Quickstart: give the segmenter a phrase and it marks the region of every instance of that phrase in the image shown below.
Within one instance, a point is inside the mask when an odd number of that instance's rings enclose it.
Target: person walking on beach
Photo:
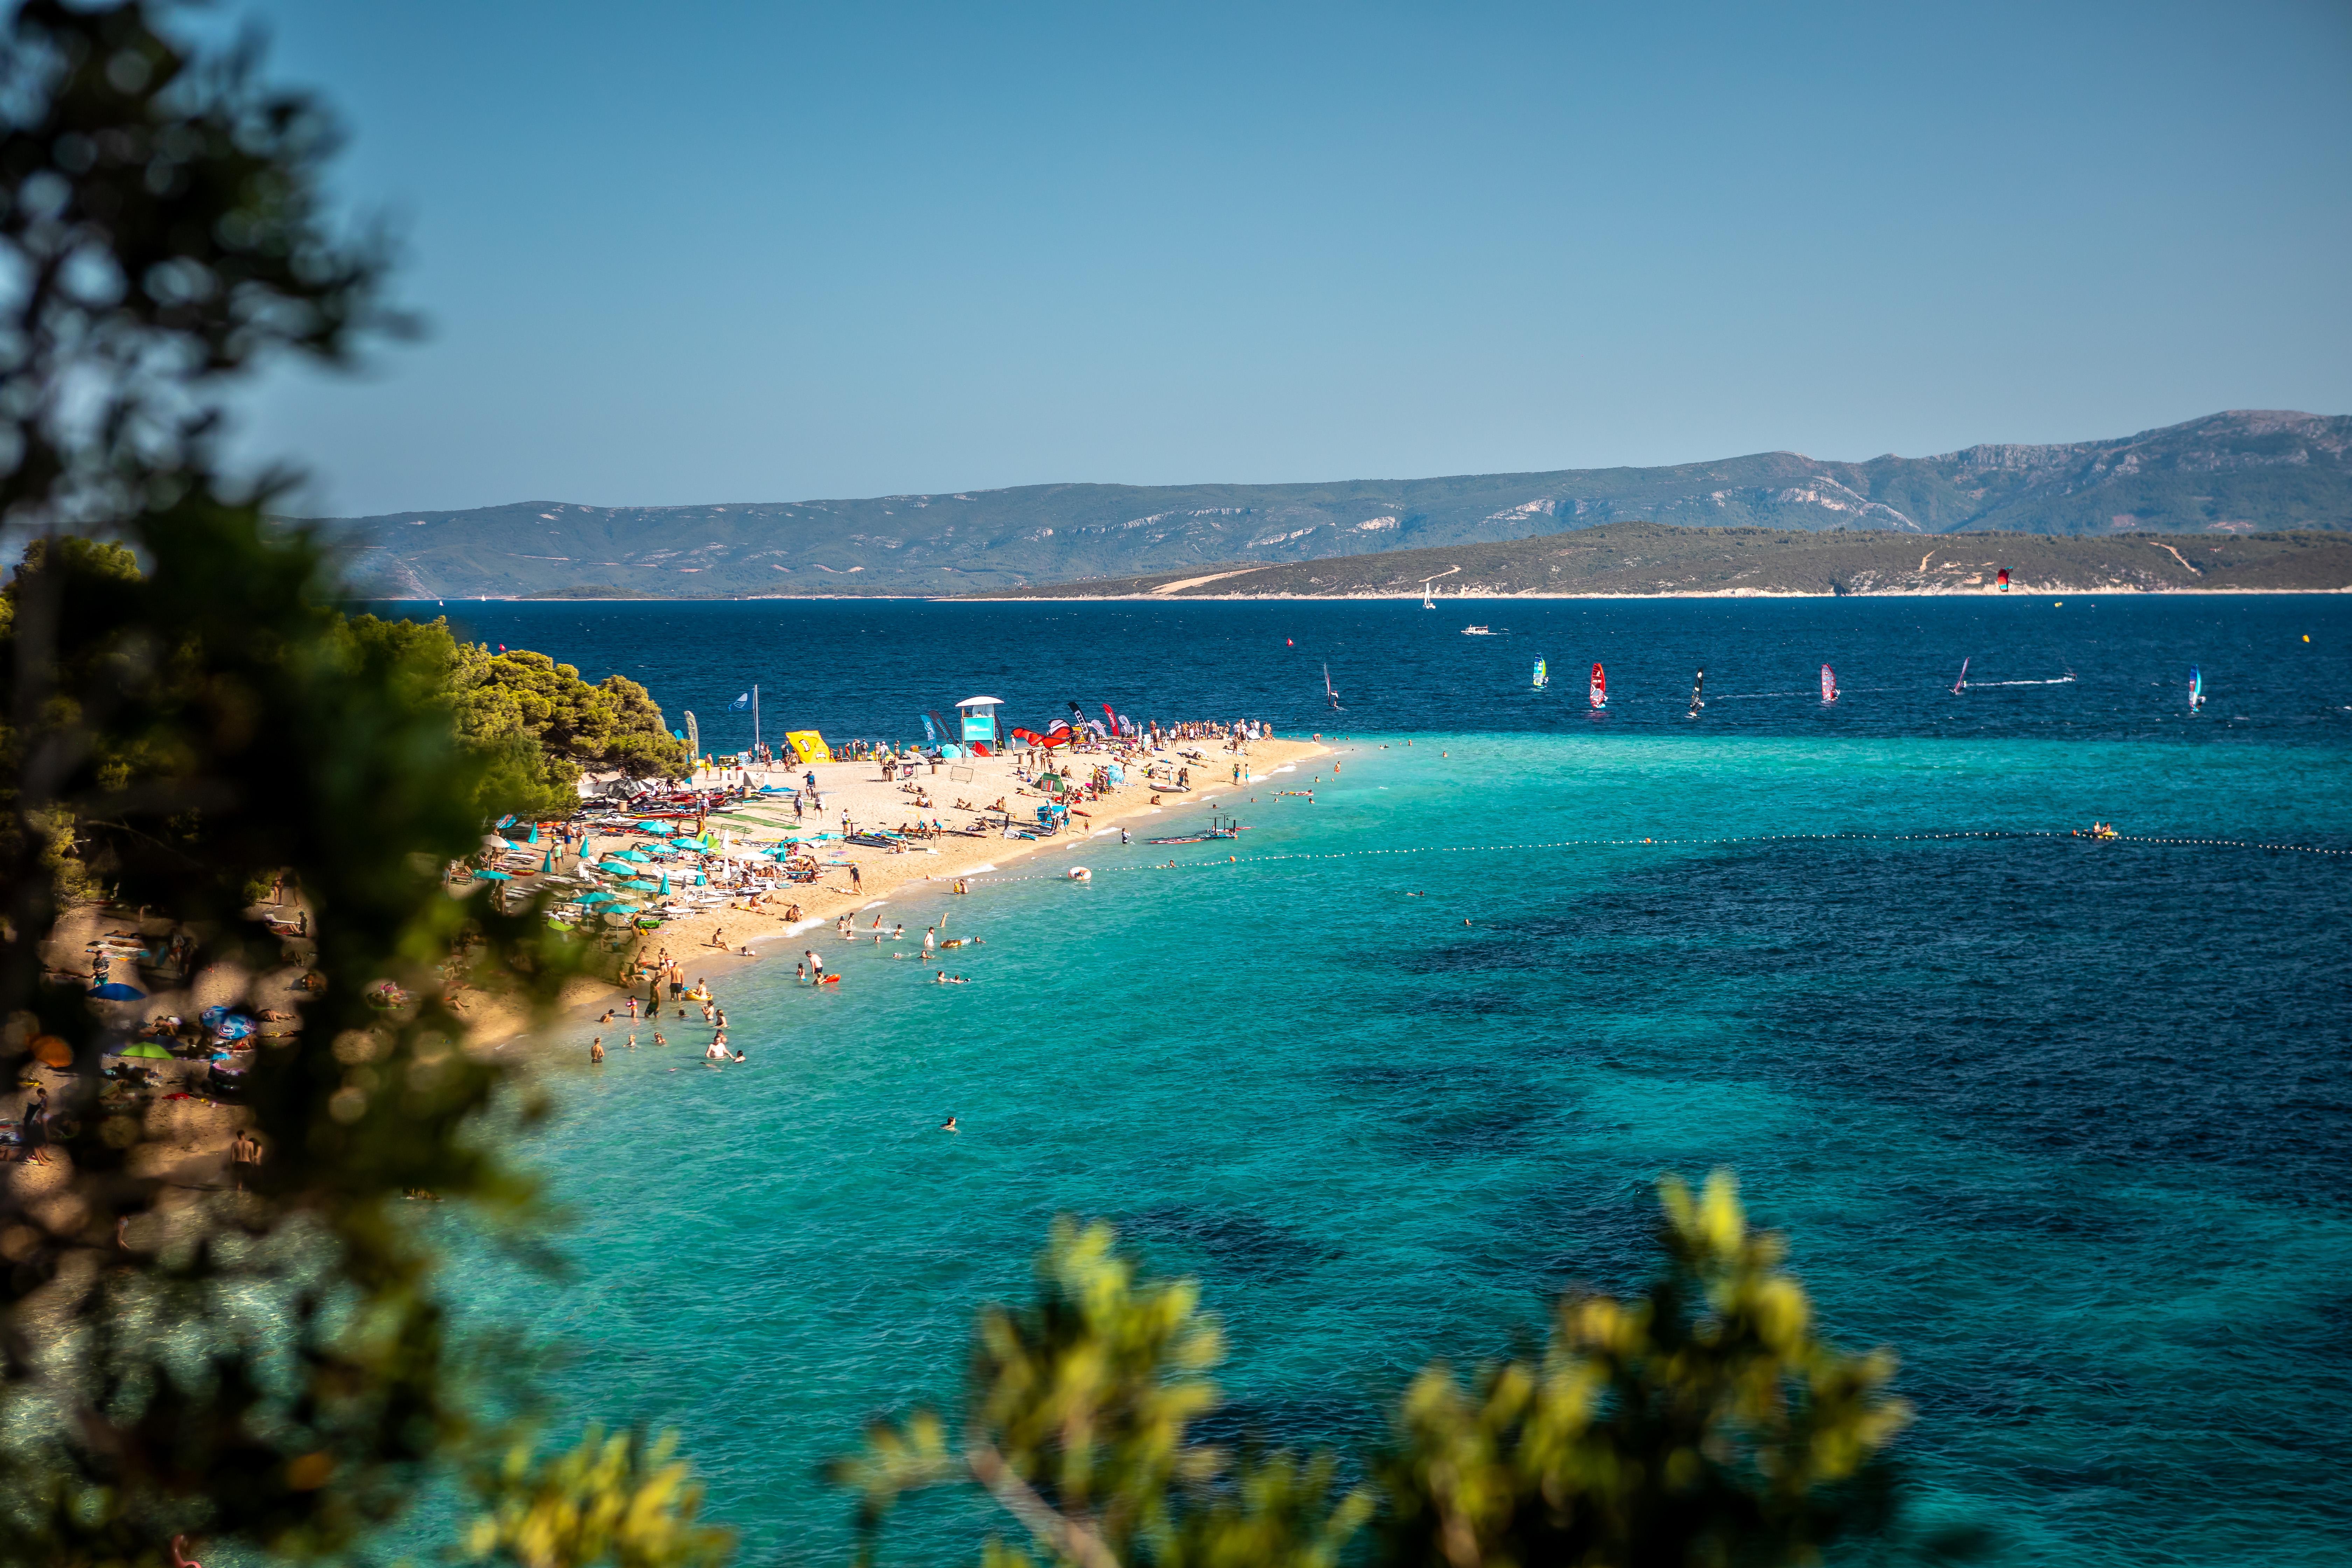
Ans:
[[[849,866],[850,877],[854,892],[862,893],[862,879],[859,867],[853,861]]]

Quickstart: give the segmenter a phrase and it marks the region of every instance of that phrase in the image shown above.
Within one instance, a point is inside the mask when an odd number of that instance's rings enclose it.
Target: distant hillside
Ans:
[[[1461,546],[1523,538],[1567,525],[1620,521],[1933,535],[1984,531],[2062,535],[2352,528],[2352,417],[2238,411],[2116,440],[2054,446],[1980,446],[1937,457],[1832,463],[1782,451],[1675,467],[1282,485],[1055,485],[951,494],[658,508],[611,508],[551,502],[318,521],[380,593],[421,597],[630,594],[661,597],[829,595],[950,595],[1248,562],[1318,561],[1405,548]]]
[[[1222,567],[1004,591],[1000,597],[1330,597],[1419,594],[1425,583],[1445,595],[1967,594],[1994,592],[1998,571],[2008,569],[2019,592],[2352,591],[2352,532],[2307,531],[2161,539],[2135,534],[2096,540],[1979,531],[1928,540],[1888,534],[1679,527],[1630,521],[1507,542],[1386,552],[1313,563]]]

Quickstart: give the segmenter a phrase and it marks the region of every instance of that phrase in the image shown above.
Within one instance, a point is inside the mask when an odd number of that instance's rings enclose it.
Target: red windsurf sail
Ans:
[[[1607,701],[1606,683],[1603,667],[1600,662],[1595,662],[1592,667],[1590,679],[1589,697],[1591,707],[1596,710],[1605,708]]]

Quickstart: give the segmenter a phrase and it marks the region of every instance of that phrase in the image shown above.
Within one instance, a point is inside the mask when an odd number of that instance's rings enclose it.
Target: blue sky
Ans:
[[[323,89],[352,132],[337,184],[354,212],[390,212],[406,237],[400,292],[432,329],[353,380],[279,374],[247,402],[247,449],[308,465],[317,509],[358,512],[547,499],[615,505],[927,492],[1038,482],[1314,479],[1663,463],[1787,447],[1830,458],[2115,436],[2237,405],[2352,413],[2352,5],[2298,0],[2193,5],[718,5],[270,0],[240,12],[267,25],[276,75]]]

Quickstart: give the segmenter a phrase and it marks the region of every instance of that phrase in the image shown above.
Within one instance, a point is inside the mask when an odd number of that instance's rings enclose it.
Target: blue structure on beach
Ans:
[[[1002,743],[997,726],[996,710],[1002,706],[1002,700],[985,696],[968,699],[956,704],[961,718],[961,740],[968,746],[975,742],[986,744],[993,752],[1001,749]]]

